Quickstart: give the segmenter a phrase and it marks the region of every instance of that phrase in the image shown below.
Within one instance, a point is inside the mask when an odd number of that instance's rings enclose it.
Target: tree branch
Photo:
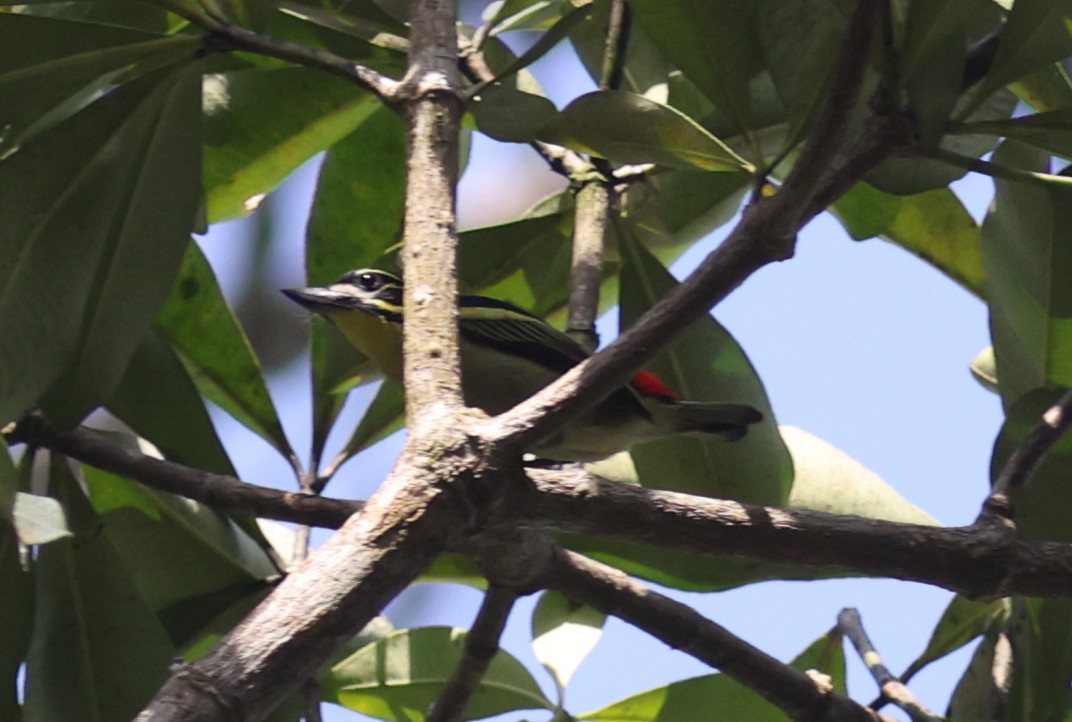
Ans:
[[[553,530],[602,536],[668,549],[826,570],[840,574],[888,577],[939,586],[972,597],[1031,596],[1072,597],[1072,545],[1058,542],[1025,542],[977,526],[945,528],[876,520],[797,509],[779,509],[607,482],[581,472],[528,471],[534,482],[533,495],[520,504],[532,525]]]
[[[876,720],[877,716],[854,702],[824,689],[805,673],[788,666],[746,642],[687,606],[646,588],[622,572],[569,551],[561,551],[552,557],[550,567],[543,581],[546,586],[601,611],[618,617],[669,645],[684,652],[717,669],[753,690],[783,711],[792,719],[806,722]]]
[[[207,31],[222,50],[244,50],[322,71],[346,79],[371,92],[385,104],[394,107],[397,101],[398,82],[372,69],[329,52],[308,47],[289,41],[261,34],[236,25],[227,20],[190,7],[179,0],[161,0],[161,4],[170,12],[183,18]]]
[[[873,36],[886,4],[885,0],[858,0],[849,22],[844,45],[832,73],[831,92],[819,113],[808,143],[779,193],[760,200],[745,210],[741,221],[720,247],[710,254],[687,280],[653,306],[642,318],[605,350],[577,366],[536,395],[488,423],[486,436],[507,441],[521,449],[531,448],[578,413],[596,403],[620,385],[759,268],[792,255],[797,231],[823,208],[817,201],[829,202],[831,194],[844,192],[863,172],[893,150],[889,143],[877,143],[877,150],[861,149],[863,162],[843,154],[848,112],[858,104]],[[830,168],[851,169],[853,175],[834,174]],[[887,124],[875,123],[870,126],[884,130]]]
[[[17,424],[14,431],[8,435],[12,443],[23,443],[48,449],[163,492],[175,494],[204,503],[219,512],[229,514],[244,514],[319,527],[338,528],[360,507],[360,503],[332,499],[301,493],[286,492],[243,482],[233,477],[203,471],[172,462],[161,460],[130,450],[102,435],[84,428],[64,432],[54,429],[40,413],[27,416]]]
[[[852,643],[878,685],[884,697],[905,711],[914,722],[941,722],[941,718],[929,711],[908,688],[904,683],[889,671],[863,628],[861,617],[855,608],[845,608],[838,614],[838,627]]]
[[[511,611],[518,596],[515,591],[503,587],[491,586],[486,593],[481,607],[465,641],[463,656],[444,686],[439,696],[426,717],[427,722],[462,722],[467,704],[479,687],[481,680],[492,660],[499,650],[499,641]]]
[[[1007,525],[1014,519],[1014,497],[1028,482],[1047,454],[1072,424],[1072,390],[1067,390],[1058,401],[1044,412],[1036,425],[1020,443],[1006,462],[994,483],[991,493],[984,502],[976,524],[985,526],[998,525]]]

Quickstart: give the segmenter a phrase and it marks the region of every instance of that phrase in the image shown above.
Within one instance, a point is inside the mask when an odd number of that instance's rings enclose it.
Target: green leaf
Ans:
[[[1042,112],[1055,110],[1072,105],[1072,82],[1061,64],[1054,64],[1037,69],[1020,80],[1010,84],[1009,88],[1021,100],[1037,111]]]
[[[897,244],[927,262],[977,296],[985,296],[985,285],[980,229],[957,196],[948,189],[931,190],[917,195],[897,196],[883,192],[865,183],[859,183],[832,205],[831,210],[854,239],[861,240],[875,236],[880,236]]]
[[[681,436],[640,445],[631,451],[642,485],[764,504],[782,504],[787,497],[792,477],[792,462],[775,424],[774,416],[761,383],[744,353],[722,326],[709,315],[697,322],[648,367],[683,398],[690,401],[729,401],[749,404],[763,412],[765,421],[751,426],[745,438],[733,444]],[[674,287],[676,282],[666,269],[639,244],[623,222],[618,227],[624,261],[621,277],[621,328],[628,328],[645,311]]]
[[[964,72],[967,56],[967,40],[963,26],[951,29],[945,38],[929,50],[925,58],[927,70],[912,77],[907,84],[907,92],[911,108],[916,120],[921,147],[930,149],[938,146],[942,139],[948,122],[961,95]]]
[[[495,85],[482,90],[479,98],[472,106],[473,115],[479,130],[493,139],[503,142],[529,142],[539,137],[542,130],[555,119],[557,110],[552,102],[543,96],[521,90],[509,85]]]
[[[1026,538],[1057,541],[1072,541],[1072,532],[1065,512],[1072,503],[1072,436],[1065,435],[1050,450],[1016,500],[1016,516],[1018,531]],[[1062,389],[1035,389],[1007,407],[1007,416],[995,443],[991,466],[991,480],[995,480],[1009,457],[1018,445],[1039,422],[1043,413],[1059,399]]]
[[[972,102],[964,108],[960,114],[961,119],[977,107],[998,89],[1025,76],[1028,72],[1059,61],[1072,55],[1072,39],[1067,22],[1072,10],[1072,3],[1067,0],[1016,0],[1000,35],[998,49],[987,75],[972,97]]]
[[[1011,180],[995,179],[996,196],[982,228],[982,246],[987,275],[986,288],[990,306],[990,323],[1003,402],[1007,408],[1028,391],[1052,384],[1072,386],[1072,286],[1065,281],[1072,276],[1072,192],[1062,187],[1029,185]],[[994,163],[1030,170],[1049,171],[1048,157],[1013,141],[1006,141],[995,154]]]
[[[132,719],[168,676],[168,667],[174,652],[162,627],[132,581],[111,541],[110,533],[92,509],[61,458],[52,459],[51,491],[65,505],[75,537],[42,547],[35,570],[36,581],[33,638],[27,660],[24,722],[51,722]]]
[[[1071,709],[1068,680],[1072,674],[1072,602],[1062,599],[1029,599],[1015,598],[1013,602],[1013,614],[1007,631],[1012,649],[1012,684],[1008,694],[1008,711],[1006,717],[1011,722],[1033,722],[1037,720],[1067,720]]]
[[[958,31],[967,35],[961,42],[960,49],[966,50],[966,41],[976,39],[995,28],[1002,21],[1003,15],[997,3],[990,0],[930,0],[926,2],[914,2],[909,5],[904,34],[899,53],[900,68],[899,82],[902,89],[910,82],[933,72],[945,70],[933,66],[933,59],[941,55],[943,46],[950,42],[950,35]]]
[[[68,103],[72,112],[114,83],[116,75],[133,64],[157,65],[192,57],[201,40],[193,35],[166,37],[113,27],[19,14],[0,13],[0,91],[6,100],[0,108],[0,127],[3,131],[0,147],[11,149],[23,143],[34,128],[40,130],[68,115]]]
[[[231,520],[205,506],[180,497],[153,491],[121,477],[88,466],[83,468],[91,504],[107,527],[111,545],[147,604],[159,615],[176,646],[183,644],[188,636],[237,599],[263,586],[279,573],[263,548]]]
[[[466,633],[442,626],[398,631],[354,653],[334,666],[322,684],[325,699],[342,705],[348,709],[380,719],[401,722],[422,722],[429,706],[436,698],[461,657]],[[535,681],[521,663],[504,651],[499,649],[466,708],[466,719],[478,719],[519,709],[552,709],[553,705],[544,697]]]
[[[141,437],[151,442],[168,459],[195,468],[233,476],[235,472],[214,427],[201,396],[175,351],[168,343],[158,328],[154,328],[143,338],[118,388],[106,405],[108,409]]]
[[[0,435],[0,520],[10,520],[19,486],[14,463],[10,455],[9,448],[4,438]],[[0,523],[0,529],[4,524]]]
[[[825,97],[831,67],[841,46],[851,5],[841,0],[762,0],[758,5],[756,22],[761,29],[760,38],[766,64],[778,93],[786,108],[790,126],[787,135],[790,147],[801,139],[819,102]]]
[[[307,231],[306,246],[307,280],[314,285],[329,283],[351,269],[380,264],[385,253],[400,237],[403,212],[406,155],[404,126],[399,118],[389,110],[381,107],[363,119],[357,129],[330,150],[321,168]],[[312,325],[313,431],[313,456],[319,458],[331,427],[345,399],[338,388],[346,379],[368,368],[360,365],[364,358],[333,330],[327,330],[324,323]]]
[[[169,295],[156,317],[156,327],[175,349],[201,394],[272,445],[285,456],[293,454],[267,389],[260,365],[249,341],[224,297],[212,268],[197,244],[191,241]]]
[[[1017,140],[1068,158],[1072,158],[1072,108],[1063,108],[1053,111],[1022,116],[1006,120],[973,122],[964,124],[955,130],[965,133],[987,133]]]
[[[519,56],[501,70],[496,72],[494,80],[489,82],[500,82],[532,64],[542,57],[570,33],[572,29],[587,18],[592,13],[591,3],[585,3],[571,8],[565,13]],[[570,5],[562,5],[564,9]]]
[[[34,602],[33,595],[34,577],[31,571],[23,568],[20,559],[20,545],[10,525],[0,522],[0,587],[3,591],[3,602],[0,606],[0,718],[12,722],[21,722],[21,712],[19,701],[21,688],[19,670],[24,660],[30,642]]]
[[[635,695],[601,709],[579,715],[576,719],[600,722],[706,722],[713,719],[758,722],[785,722],[786,714],[751,689],[723,674],[716,674],[680,681]],[[821,637],[792,662],[791,666],[800,670],[817,670],[829,675],[834,691],[845,695],[845,660],[840,636],[831,633]],[[717,710],[717,719],[711,716]]]
[[[345,459],[353,456],[402,428],[405,420],[405,399],[404,390],[400,383],[385,378],[341,453]]]
[[[728,146],[697,123],[675,109],[627,91],[595,91],[575,99],[540,134],[542,139],[622,163],[655,162],[669,167],[696,168],[712,171],[754,171],[754,167],[731,150]]]
[[[204,89],[205,127],[204,185],[209,223],[244,216],[256,208],[262,198],[305,161],[348,135],[381,106],[372,95],[341,79],[308,68],[277,68],[245,70],[206,76]]]
[[[122,380],[123,374],[178,270],[200,200],[200,110],[201,70],[195,65],[164,81],[134,118],[129,119],[112,141],[124,154],[111,170],[125,175],[118,185],[118,196],[112,188],[97,191],[98,203],[115,204],[106,222],[110,227],[100,247],[89,294],[84,307],[74,312],[82,327],[69,367],[50,388],[41,405],[52,420],[61,425],[77,421],[99,403],[105,402]]]
[[[1000,625],[993,625],[975,650],[967,668],[954,689],[945,718],[952,722],[972,722],[992,718],[995,704],[1007,694],[1007,690],[1001,690],[996,686],[993,674],[994,670],[995,651],[999,641],[1003,646],[1003,654],[1010,654],[1007,640],[1004,636]]]
[[[901,679],[906,681],[927,665],[944,657],[959,649],[985,633],[995,619],[1005,614],[1007,602],[1000,600],[974,601],[958,594],[952,598],[935,628],[925,649],[907,668]]]
[[[15,418],[67,369],[62,382],[52,390],[50,407],[57,419],[70,423],[113,390],[175,273],[192,224],[198,196],[196,173],[199,144],[198,128],[200,75],[196,67],[162,78],[157,73],[120,88],[48,132],[40,135],[0,163],[0,207],[7,222],[0,229],[0,337],[13,340],[0,353],[0,419]]]
[[[668,92],[667,81],[673,67],[649,36],[644,27],[634,22],[629,25],[627,49],[623,57],[618,60],[622,65],[621,81],[619,90],[627,90],[661,102],[666,102]],[[570,41],[580,60],[597,86],[602,79],[607,30],[612,4],[611,0],[596,0],[588,5],[590,10],[585,20],[576,26],[569,34]],[[568,2],[559,4],[563,10],[570,6]]]
[[[969,367],[974,378],[985,388],[993,393],[1000,394],[997,373],[995,354],[993,346],[988,346],[973,359]]]
[[[630,3],[635,19],[665,56],[728,117],[740,133],[750,134],[754,127],[750,88],[751,79],[762,69],[763,61],[755,3],[732,0],[682,0],[675,2],[660,0],[635,0]]]
[[[904,498],[877,475],[843,452],[817,437],[795,427],[783,426],[779,430],[792,455],[795,474],[788,502],[789,506],[831,513],[915,524],[937,525],[937,521]]]
[[[22,492],[18,492],[15,497],[12,513],[13,525],[19,541],[26,546],[46,544],[72,535],[68,527],[63,509],[55,498]]]
[[[583,604],[575,603],[560,592],[546,591],[541,594],[533,613],[531,627],[533,653],[551,675],[559,691],[559,699],[576,670],[599,641],[607,615]]]

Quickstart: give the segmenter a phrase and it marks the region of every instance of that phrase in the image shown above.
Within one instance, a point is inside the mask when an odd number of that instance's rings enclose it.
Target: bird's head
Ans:
[[[331,319],[341,311],[360,310],[389,321],[401,322],[403,282],[398,276],[382,270],[370,268],[363,268],[350,271],[328,286],[282,289],[287,297],[306,308]]]

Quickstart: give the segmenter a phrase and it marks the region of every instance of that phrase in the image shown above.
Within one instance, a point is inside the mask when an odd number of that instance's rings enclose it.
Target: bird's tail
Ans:
[[[760,422],[764,417],[758,410],[745,404],[696,402],[671,402],[662,407],[662,411],[666,414],[671,433],[685,433],[715,436],[726,441],[735,441],[743,437],[747,432],[749,425]]]

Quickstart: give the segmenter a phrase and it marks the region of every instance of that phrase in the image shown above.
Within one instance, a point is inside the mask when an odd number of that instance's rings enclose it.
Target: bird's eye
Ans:
[[[356,284],[361,290],[369,292],[375,291],[382,287],[384,283],[383,279],[381,275],[369,272],[359,274],[356,280]]]

